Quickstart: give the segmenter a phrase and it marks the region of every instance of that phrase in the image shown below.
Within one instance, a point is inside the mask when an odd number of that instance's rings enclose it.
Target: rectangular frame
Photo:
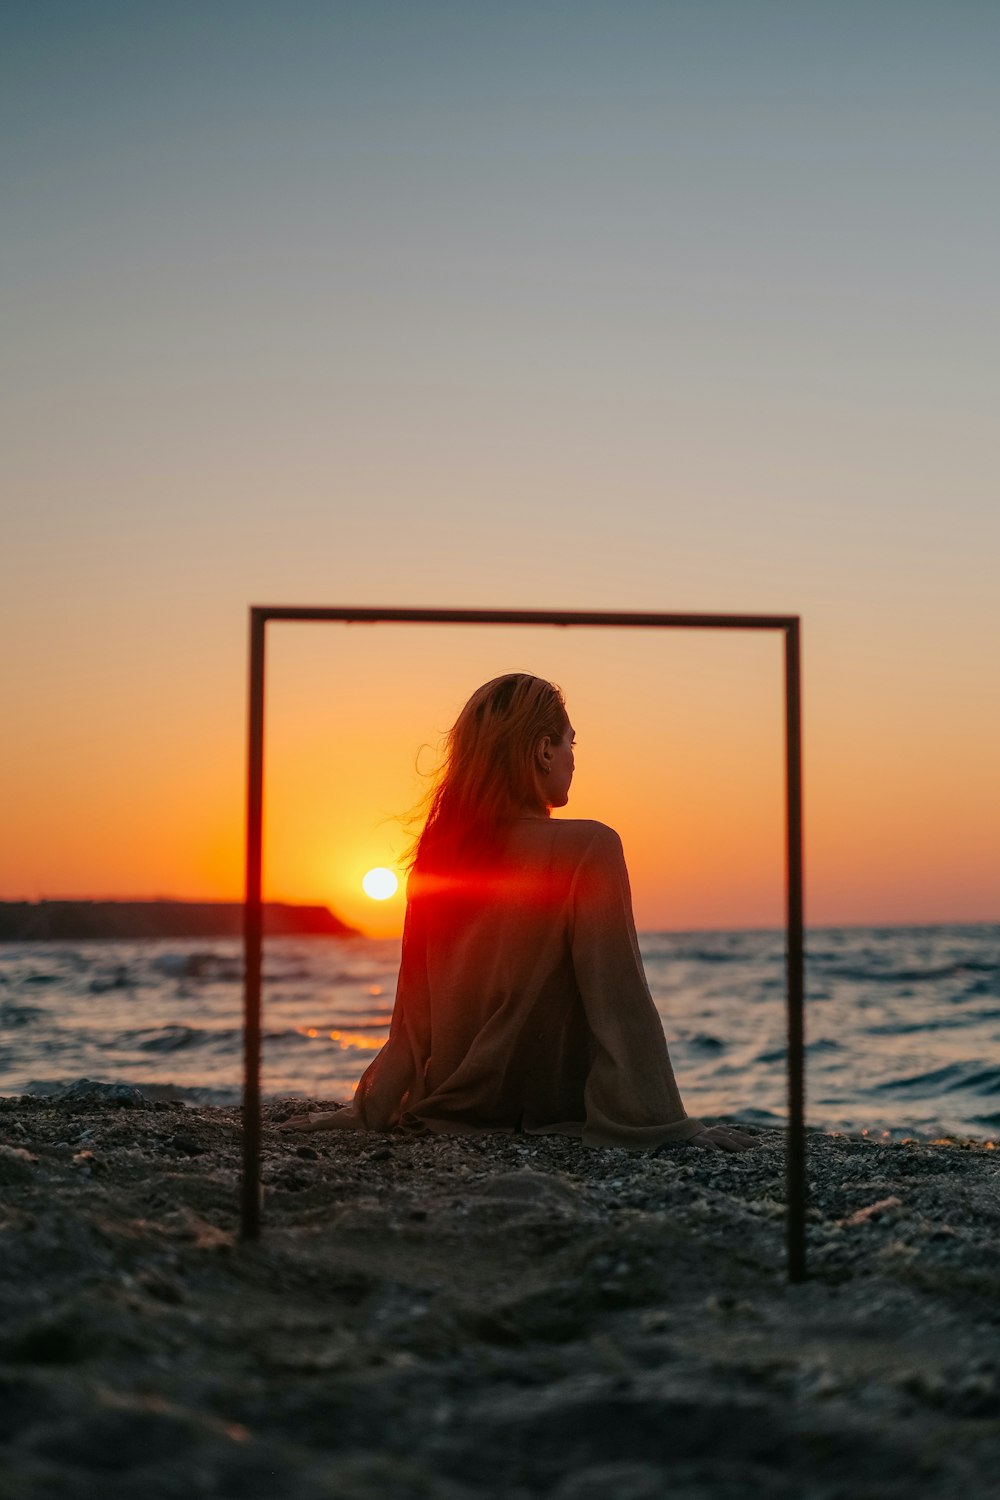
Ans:
[[[786,939],[788,1115],[786,1145],[787,1214],[786,1219],[787,1276],[790,1283],[807,1280],[805,1236],[806,1184],[804,1105],[804,884],[803,877],[800,616],[792,615],[603,612],[584,611],[274,606],[250,606],[249,653],[246,868],[244,915],[244,1030],[243,1163],[241,1190],[241,1237],[252,1241],[260,1236],[260,1061],[263,918],[262,892],[263,793],[266,626],[269,621],[321,623],[416,624],[751,630],[784,633],[786,816]]]

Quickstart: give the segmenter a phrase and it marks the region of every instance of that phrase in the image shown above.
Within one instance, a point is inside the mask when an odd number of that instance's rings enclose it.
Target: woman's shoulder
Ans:
[[[620,836],[611,826],[595,820],[558,818],[549,820],[549,825],[554,831],[554,836],[563,844],[576,850],[582,854],[593,848],[598,851],[620,851],[622,846]]]

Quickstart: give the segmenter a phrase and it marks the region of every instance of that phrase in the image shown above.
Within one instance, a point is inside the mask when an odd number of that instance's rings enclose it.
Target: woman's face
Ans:
[[[547,737],[542,743],[540,759],[545,772],[540,779],[545,800],[549,807],[561,807],[567,804],[575,767],[574,751],[575,737],[573,727],[569,724],[561,740],[554,741]]]

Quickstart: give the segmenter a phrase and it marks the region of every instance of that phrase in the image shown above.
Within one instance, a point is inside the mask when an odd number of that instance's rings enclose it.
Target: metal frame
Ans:
[[[783,615],[604,612],[583,611],[251,606],[249,621],[248,769],[246,842],[244,1026],[243,1159],[241,1202],[241,1236],[247,1241],[260,1235],[260,1027],[263,920],[262,897],[263,767],[266,624],[270,621],[368,623],[751,630],[783,632],[785,645],[787,1027],[788,1105],[786,1173],[788,1200],[786,1230],[788,1281],[801,1282],[807,1278],[805,1240],[806,1175],[804,1111],[804,961],[800,616]]]

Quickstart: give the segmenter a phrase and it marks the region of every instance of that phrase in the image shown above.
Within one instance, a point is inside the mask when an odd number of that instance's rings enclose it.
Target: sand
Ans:
[[[1000,1159],[977,1143],[893,1144],[809,1132],[809,1281],[785,1282],[783,1136],[762,1129],[758,1149],[734,1155],[681,1146],[653,1156],[584,1148],[564,1138],[284,1135],[273,1128],[303,1101],[266,1105],[264,1239],[249,1246],[238,1242],[239,1111],[146,1102],[136,1091],[79,1088],[64,1099],[0,1099],[0,1431],[3,1499],[231,1496],[240,1500],[408,1500],[412,1497],[549,1496],[561,1500],[692,1500],[696,1497],[960,1497],[994,1494],[1000,1465]]]

